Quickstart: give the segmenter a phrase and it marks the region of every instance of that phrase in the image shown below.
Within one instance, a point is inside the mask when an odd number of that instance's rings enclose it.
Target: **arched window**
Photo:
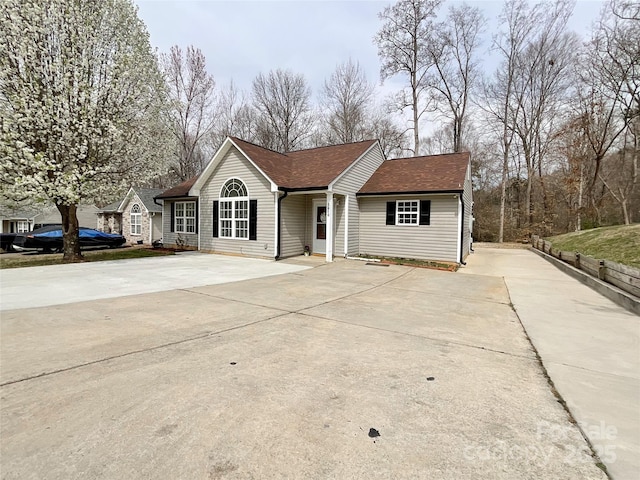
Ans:
[[[221,238],[228,238],[249,239],[249,200],[247,188],[241,180],[233,178],[225,183],[221,190],[219,205],[219,230]]]
[[[142,219],[142,212],[140,207],[138,204],[134,204],[131,209],[130,218],[131,235],[141,235]]]

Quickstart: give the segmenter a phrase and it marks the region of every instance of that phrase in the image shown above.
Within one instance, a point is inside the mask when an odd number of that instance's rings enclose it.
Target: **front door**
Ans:
[[[326,204],[324,200],[313,200],[313,253],[326,253]]]

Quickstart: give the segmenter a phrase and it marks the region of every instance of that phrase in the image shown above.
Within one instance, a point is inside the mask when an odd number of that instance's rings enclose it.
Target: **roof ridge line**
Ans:
[[[274,153],[281,155],[286,157],[288,155],[285,153],[283,153],[263,146],[256,143],[245,140],[238,137],[232,136],[228,136],[233,140],[238,140],[242,142],[262,149]]]
[[[378,141],[378,139],[366,139],[368,140],[364,140],[353,142],[349,142],[345,143],[328,145],[322,146],[318,146],[304,149],[296,150],[287,153],[296,153],[313,150],[322,148],[339,147],[343,146],[359,144],[359,143],[374,142]]]
[[[387,159],[387,161],[400,160],[407,160],[424,158],[429,157],[434,157],[445,156],[456,155],[469,154],[470,156],[470,151],[465,151],[461,152],[456,152],[444,153],[427,155],[423,155],[407,157],[401,157],[397,158]]]

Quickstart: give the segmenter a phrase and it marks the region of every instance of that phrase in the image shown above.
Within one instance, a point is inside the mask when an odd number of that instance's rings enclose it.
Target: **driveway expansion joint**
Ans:
[[[74,370],[81,368],[135,355],[140,354],[147,353],[174,346],[201,340],[214,336],[262,323],[266,322],[273,319],[288,315],[289,311],[275,316],[248,323],[214,331],[207,332],[194,336],[142,349],[121,353],[123,354],[114,355],[51,371],[25,377],[0,383],[0,388],[6,386],[20,383]]]

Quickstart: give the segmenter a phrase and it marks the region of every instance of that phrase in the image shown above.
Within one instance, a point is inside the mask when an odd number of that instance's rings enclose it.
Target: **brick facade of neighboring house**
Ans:
[[[97,229],[103,232],[121,234],[122,230],[121,222],[122,222],[121,214],[117,210],[121,202],[119,201],[111,204],[101,209],[97,216]]]
[[[119,233],[123,235],[129,244],[142,244],[149,245],[162,238],[162,207],[154,202],[154,197],[160,194],[163,190],[146,188],[132,187],[122,200],[107,206],[99,212],[98,217],[97,228],[108,233]]]

